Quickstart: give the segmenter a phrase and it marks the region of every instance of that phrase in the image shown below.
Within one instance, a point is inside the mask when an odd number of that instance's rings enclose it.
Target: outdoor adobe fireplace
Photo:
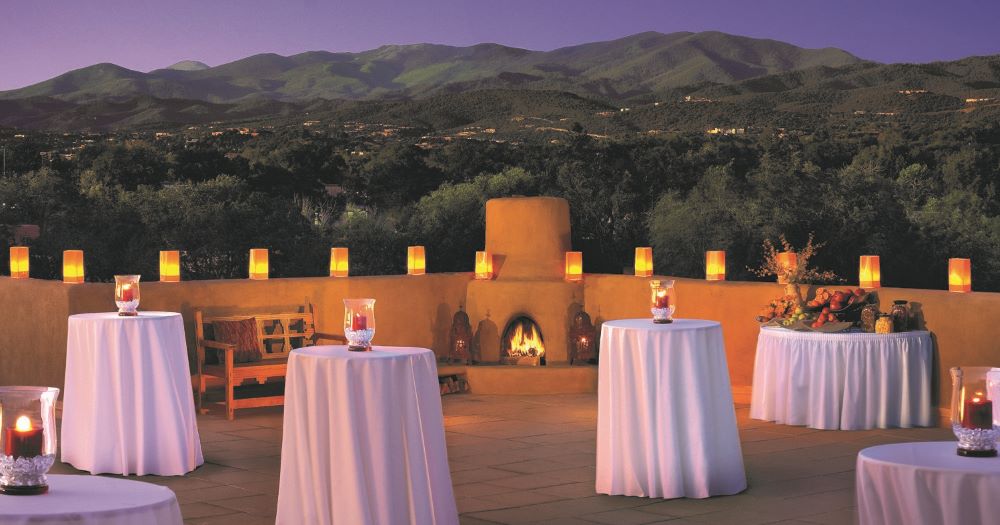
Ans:
[[[489,200],[486,204],[486,250],[493,254],[494,280],[471,280],[467,289],[466,308],[473,330],[478,362],[485,364],[503,364],[540,365],[544,362],[547,366],[567,364],[569,360],[569,335],[573,317],[583,308],[583,282],[565,282],[564,277],[564,253],[570,250],[570,228],[569,205],[564,199],[549,197],[516,197]],[[530,349],[510,353],[504,343],[519,325],[522,331],[534,327],[537,331],[539,344],[544,336],[544,348],[535,348],[535,356],[531,355]]]
[[[546,365],[545,348],[542,336],[537,324],[528,316],[519,316],[510,321],[504,331],[501,340],[501,363],[513,365]]]

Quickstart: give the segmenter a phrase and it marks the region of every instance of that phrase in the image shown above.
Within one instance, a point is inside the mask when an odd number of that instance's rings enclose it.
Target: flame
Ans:
[[[525,330],[525,323],[519,322],[509,337],[510,349],[508,354],[513,357],[536,356],[540,356],[544,355],[544,345],[540,334],[534,324],[530,324],[530,330]]]
[[[15,426],[15,430],[18,432],[27,432],[32,430],[31,420],[26,416],[21,415],[16,421]]]

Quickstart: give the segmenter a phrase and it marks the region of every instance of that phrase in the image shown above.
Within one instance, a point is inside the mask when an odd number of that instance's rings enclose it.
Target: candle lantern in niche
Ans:
[[[57,437],[55,417],[55,406],[59,393],[58,388],[42,387],[9,386],[0,388],[0,452],[0,494],[29,495],[43,494],[48,491],[47,474],[56,459]]]
[[[451,327],[450,334],[449,355],[448,357],[449,361],[465,364],[471,364],[472,358],[471,349],[473,341],[473,335],[470,320],[467,313],[460,309],[455,313]]]
[[[588,363],[593,364],[597,363],[598,353],[596,342],[596,331],[590,317],[586,312],[581,310],[573,317],[570,333],[570,351],[569,355],[570,364]]]

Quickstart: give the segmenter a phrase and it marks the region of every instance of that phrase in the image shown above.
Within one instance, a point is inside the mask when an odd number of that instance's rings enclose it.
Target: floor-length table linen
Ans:
[[[60,445],[63,461],[93,474],[182,475],[195,469],[204,462],[196,418],[183,322],[180,314],[169,312],[140,312],[138,316],[125,317],[112,313],[78,314],[69,317],[66,368]]]
[[[968,525],[1000,523],[1000,458],[977,458],[961,457],[956,454],[957,441],[889,444],[866,448],[859,453],[856,470],[856,494],[859,525]]]
[[[285,402],[277,519],[277,524],[346,525],[456,525],[458,518],[447,457],[441,401],[434,354],[429,349],[375,346],[372,352],[349,352],[345,346],[314,346],[291,351],[285,385]]]
[[[750,414],[752,418],[790,425],[805,425],[811,428],[830,430],[854,430],[880,428],[934,426],[935,412],[931,402],[931,378],[933,362],[933,343],[928,331],[914,331],[889,334],[800,332],[774,327],[762,327],[759,333],[755,361]]]
[[[715,495],[730,495],[743,491],[747,487],[721,328],[718,322],[677,318],[672,324],[655,324],[649,319],[627,319],[603,322],[600,346],[596,492],[604,494],[664,498],[704,498]]]
[[[69,475],[48,475],[49,492],[43,495],[29,496],[0,495],[0,525],[182,525],[182,515],[175,495],[169,488],[144,482],[95,476]]]

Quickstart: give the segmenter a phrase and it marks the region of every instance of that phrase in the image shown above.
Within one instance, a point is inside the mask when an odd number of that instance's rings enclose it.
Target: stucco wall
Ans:
[[[440,354],[446,351],[451,317],[460,305],[465,306],[471,275],[467,273],[377,277],[272,279],[265,281],[233,280],[143,284],[142,309],[180,311],[184,316],[191,349],[193,334],[193,312],[197,307],[218,312],[275,311],[312,302],[318,315],[317,329],[341,334],[342,299],[346,297],[374,297],[377,301],[377,344],[430,347]],[[113,310],[112,284],[92,283],[65,286],[62,282],[0,278],[0,384],[62,385],[65,362],[66,316],[77,313]],[[883,288],[879,291],[883,306],[896,299],[906,299],[917,305],[936,340],[938,406],[949,401],[948,367],[984,365],[1000,366],[1000,294],[979,292],[956,294],[943,291]],[[752,319],[761,305],[784,292],[778,284],[677,279],[677,316],[722,321],[729,367],[734,389],[746,392],[751,383],[758,325]],[[584,279],[583,304],[596,322],[620,318],[648,316],[648,280],[630,276],[589,274]],[[541,293],[536,301],[553,300]]]

